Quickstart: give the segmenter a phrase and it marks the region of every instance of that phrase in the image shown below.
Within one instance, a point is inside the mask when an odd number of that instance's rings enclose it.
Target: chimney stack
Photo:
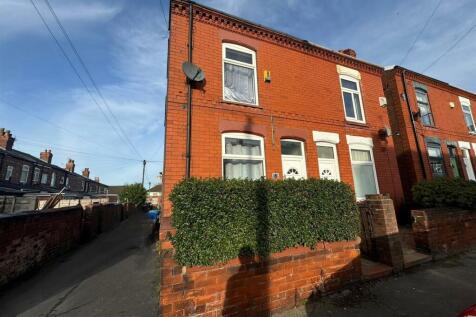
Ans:
[[[40,153],[40,159],[43,161],[49,163],[47,164],[51,164],[53,155],[51,152],[51,150],[47,150],[45,149],[44,151]]]
[[[350,56],[354,58],[358,57],[357,56],[357,54],[355,50],[348,48],[346,49],[339,50],[340,53]]]
[[[95,179],[94,177],[95,182],[100,183],[100,178],[96,176]]]
[[[0,128],[0,148],[2,148],[8,151],[12,150],[15,139],[10,132],[10,130],[5,130],[4,128]]]
[[[65,169],[70,172],[73,173],[74,173],[75,165],[74,160],[70,159],[68,159],[68,162],[66,164]]]
[[[90,174],[90,172],[89,168],[85,168],[82,173],[82,177],[83,176],[87,178],[89,178]]]

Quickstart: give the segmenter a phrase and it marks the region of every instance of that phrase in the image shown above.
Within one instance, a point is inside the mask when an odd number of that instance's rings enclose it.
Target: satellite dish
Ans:
[[[182,69],[188,79],[195,82],[203,81],[205,78],[204,72],[197,66],[194,64],[190,62],[187,61],[182,64]]]

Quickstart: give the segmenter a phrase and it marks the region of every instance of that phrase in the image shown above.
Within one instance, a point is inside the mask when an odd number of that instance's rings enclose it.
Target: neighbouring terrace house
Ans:
[[[463,178],[469,180],[476,180],[473,166],[476,162],[476,128],[472,111],[472,106],[476,104],[476,95],[441,81],[398,66],[387,68],[382,78],[387,99],[392,129],[395,135],[393,139],[406,200],[411,203],[411,187],[422,180],[442,177]]]
[[[186,176],[258,179],[262,177],[275,179],[298,178],[325,178],[346,182],[354,188],[358,200],[364,199],[367,194],[388,193],[399,207],[403,200],[403,194],[385,97],[381,79],[384,70],[379,66],[358,59],[353,49],[334,51],[295,37],[195,3],[193,32],[189,34],[188,1],[172,1],[171,7],[167,94],[164,181],[164,218],[170,217],[171,207],[167,197],[176,183]],[[182,70],[182,64],[189,60],[201,68],[206,78],[201,82],[191,84],[191,114],[187,116],[188,92],[187,78]],[[188,49],[189,35],[193,41],[192,51]],[[190,121],[189,137],[187,135],[188,117]]]

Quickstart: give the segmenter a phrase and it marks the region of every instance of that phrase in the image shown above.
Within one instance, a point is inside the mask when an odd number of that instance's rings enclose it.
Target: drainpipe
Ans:
[[[187,112],[187,121],[186,144],[186,170],[185,177],[190,179],[191,157],[191,142],[192,108],[192,81],[187,79],[188,85],[188,89]],[[188,44],[188,62],[192,63],[193,38],[193,3],[191,0],[189,3],[189,21]]]
[[[408,109],[411,120],[413,133],[416,143],[417,150],[421,167],[423,172],[424,179],[427,179],[427,177],[423,158],[419,142],[414,118],[409,101],[407,90],[405,72],[406,74],[406,69],[403,69],[401,77],[403,85],[405,101]]]

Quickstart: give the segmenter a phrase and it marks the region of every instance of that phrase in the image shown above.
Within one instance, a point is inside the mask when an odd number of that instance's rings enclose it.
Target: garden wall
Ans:
[[[476,211],[472,211],[450,208],[435,208],[412,210],[412,216],[414,219],[413,226],[413,230],[416,247],[423,250],[431,253],[434,258],[438,258],[464,251],[476,246]]]
[[[161,280],[160,303],[162,316],[266,316],[272,313],[294,307],[312,296],[334,291],[361,278],[361,269],[359,245],[360,241],[320,243],[313,249],[302,247],[288,249],[282,252],[272,254],[267,261],[248,258],[235,259],[221,265],[188,267],[179,266],[173,259],[173,251],[169,241],[163,241],[161,255]]]

